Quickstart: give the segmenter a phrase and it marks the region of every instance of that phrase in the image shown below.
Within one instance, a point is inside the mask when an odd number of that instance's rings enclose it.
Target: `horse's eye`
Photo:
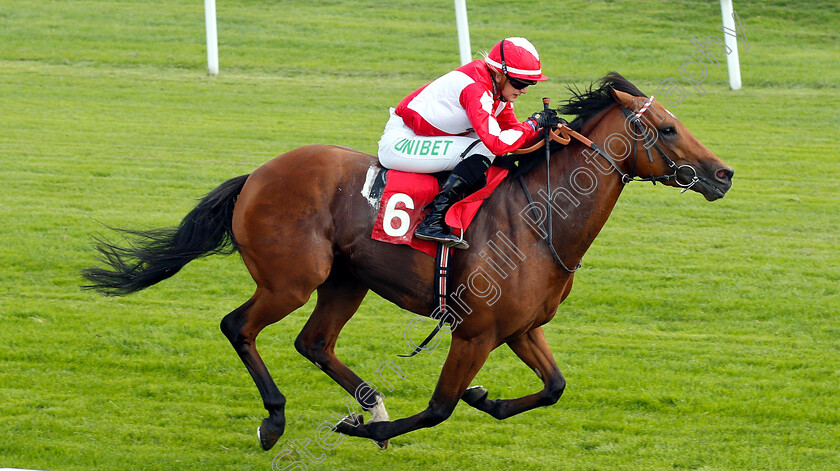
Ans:
[[[665,126],[660,130],[663,135],[670,136],[676,135],[676,129],[672,126]]]

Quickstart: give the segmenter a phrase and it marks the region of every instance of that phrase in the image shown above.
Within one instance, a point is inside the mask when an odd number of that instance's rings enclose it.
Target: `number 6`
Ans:
[[[383,217],[383,229],[388,236],[395,237],[401,237],[405,235],[409,229],[411,221],[409,213],[404,210],[396,209],[396,205],[401,202],[405,205],[406,209],[414,209],[414,203],[412,199],[409,195],[402,193],[394,193],[388,200]],[[399,224],[396,228],[392,224],[394,219],[399,219]]]

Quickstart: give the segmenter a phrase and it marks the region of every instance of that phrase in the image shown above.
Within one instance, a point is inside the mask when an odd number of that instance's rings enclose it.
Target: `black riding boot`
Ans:
[[[491,162],[488,157],[478,154],[474,154],[464,159],[454,168],[438,194],[430,204],[432,209],[415,231],[415,236],[420,239],[429,240],[443,243],[450,247],[468,249],[469,245],[466,241],[452,234],[444,221],[446,211],[456,202],[463,198],[483,176]]]
[[[420,239],[443,243],[448,246],[465,249],[469,248],[468,244],[462,239],[452,234],[445,224],[444,219],[446,212],[453,204],[461,199],[466,191],[471,185],[459,176],[451,173],[439,193],[430,204],[431,210],[415,231],[415,236]]]

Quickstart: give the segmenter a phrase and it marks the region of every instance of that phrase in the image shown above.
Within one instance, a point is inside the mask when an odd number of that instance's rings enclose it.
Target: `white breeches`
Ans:
[[[468,147],[480,139],[474,132],[464,136],[419,136],[414,133],[395,112],[394,108],[390,108],[390,117],[379,143],[378,157],[382,167],[408,172],[425,173],[432,173],[451,170],[462,160],[461,156]],[[479,141],[463,158],[476,154],[484,155],[492,161],[495,157],[484,144]]]

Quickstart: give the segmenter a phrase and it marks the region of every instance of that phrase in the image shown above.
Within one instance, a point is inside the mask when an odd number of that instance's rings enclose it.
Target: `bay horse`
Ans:
[[[451,286],[468,287],[452,294],[452,308],[458,308],[459,319],[451,318],[451,345],[429,405],[420,413],[390,421],[380,395],[359,403],[374,417],[366,424],[359,416],[336,423],[335,432],[374,439],[383,446],[390,438],[442,422],[449,417],[460,400],[499,419],[558,402],[566,383],[554,360],[541,326],[550,321],[571,290],[575,268],[605,223],[626,182],[642,179],[698,192],[710,201],[723,197],[732,185],[733,170],[701,144],[676,117],[618,73],[610,73],[584,91],[576,91],[559,112],[577,117],[569,125],[608,152],[597,152],[577,141],[550,150],[550,159],[543,162],[544,148],[521,158],[522,184],[510,178],[501,183],[484,204],[469,229],[470,249],[453,254],[450,269]],[[255,339],[261,330],[302,306],[317,291],[316,307],[293,344],[298,351],[353,396],[365,382],[334,355],[334,345],[343,326],[355,314],[369,289],[415,315],[430,316],[437,302],[433,292],[434,259],[419,251],[370,239],[377,209],[365,192],[370,174],[380,169],[376,157],[338,146],[314,145],[291,150],[246,175],[233,178],[207,194],[176,228],[126,232],[132,245],[123,248],[98,238],[98,248],[107,267],[84,270],[87,286],[113,296],[138,291],[174,275],[189,261],[209,254],[239,252],[257,287],[251,298],[223,318],[220,327],[252,376],[268,413],[257,431],[262,448],[268,451],[285,431],[284,399],[256,349]],[[505,343],[545,384],[540,391],[515,399],[489,400],[486,388],[468,387],[492,350]],[[523,187],[535,188],[543,203],[533,202]],[[546,232],[544,215],[554,212],[555,216]]]

